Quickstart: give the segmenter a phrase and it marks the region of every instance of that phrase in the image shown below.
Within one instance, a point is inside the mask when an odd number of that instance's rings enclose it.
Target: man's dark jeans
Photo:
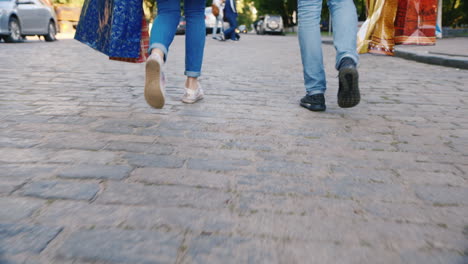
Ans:
[[[237,29],[237,15],[235,14],[226,13],[226,18],[230,25],[230,27],[226,30],[224,32],[225,39],[227,39],[236,40],[237,38],[235,32],[236,27]]]

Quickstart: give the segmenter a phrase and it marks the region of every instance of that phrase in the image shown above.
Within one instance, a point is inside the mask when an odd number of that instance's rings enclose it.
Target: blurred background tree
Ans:
[[[297,14],[297,0],[236,0],[239,14],[239,24],[249,26],[260,16],[268,14],[282,15],[285,27],[294,26],[297,22],[295,17]],[[463,26],[467,27],[468,23],[468,0],[443,0],[443,26],[458,27]],[[156,16],[157,10],[157,5],[155,0],[143,0],[146,15],[149,22]],[[359,21],[364,21],[366,18],[366,0],[354,0],[357,10]],[[69,6],[81,6],[85,0],[51,0],[55,4],[63,4]],[[329,11],[327,7],[326,0],[323,3],[321,19],[325,21],[329,20]],[[211,6],[212,1],[208,0],[205,6]],[[183,1],[181,1],[181,10],[183,10]]]
[[[286,27],[295,25],[297,23],[297,19],[293,16],[297,16],[297,0],[243,0],[246,2],[252,2],[257,10],[259,15],[274,14],[283,16],[283,20]],[[355,4],[356,4],[359,20],[363,21],[366,17],[366,11],[365,0],[354,0]],[[327,1],[324,0],[322,3],[322,12],[321,19],[327,21],[328,21],[329,17],[329,13],[327,5]]]
[[[53,5],[54,4],[65,5],[72,7],[81,7],[83,5],[84,1],[85,0],[52,0]]]
[[[443,0],[442,17],[442,25],[448,27],[452,27],[454,28],[463,26],[468,28],[468,0]]]

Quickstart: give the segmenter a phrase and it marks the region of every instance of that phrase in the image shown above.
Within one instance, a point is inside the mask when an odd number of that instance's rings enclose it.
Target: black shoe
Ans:
[[[358,84],[358,80],[359,76],[356,67],[356,63],[350,58],[346,57],[341,60],[339,68],[339,80],[338,101],[338,105],[343,108],[348,108],[356,106],[360,101],[360,94]]]
[[[300,105],[305,108],[306,108],[311,111],[324,111],[326,110],[325,99],[324,94],[317,94],[313,95],[307,95],[302,98],[300,102]]]

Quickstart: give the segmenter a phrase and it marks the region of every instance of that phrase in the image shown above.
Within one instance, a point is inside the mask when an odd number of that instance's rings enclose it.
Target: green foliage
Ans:
[[[290,26],[292,23],[292,14],[297,8],[297,0],[252,0],[258,12],[258,15],[274,14],[282,16],[285,26]]]
[[[292,26],[294,23],[293,14],[296,13],[297,15],[297,6],[298,0],[251,0],[255,6],[258,11],[258,15],[273,14],[277,14],[281,15],[286,26]],[[365,0],[354,0],[357,8],[358,15],[360,20],[365,20],[366,14]],[[327,5],[327,0],[322,0],[322,11],[321,20],[329,20],[329,11]],[[249,1],[245,0],[243,1]]]
[[[238,22],[239,25],[246,25],[248,29],[250,29],[250,25],[254,22],[252,11],[250,9],[248,5],[244,5],[242,9],[243,10],[237,10],[239,11]],[[245,0],[244,2],[246,2]]]
[[[464,25],[468,25],[468,0],[444,0],[443,3],[442,14],[443,12],[442,19],[442,25],[450,27],[458,27]]]

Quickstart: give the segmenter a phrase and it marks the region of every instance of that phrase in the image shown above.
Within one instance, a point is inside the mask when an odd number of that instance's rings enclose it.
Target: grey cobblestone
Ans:
[[[86,200],[90,200],[96,195],[99,190],[99,185],[96,183],[87,183],[67,181],[34,181],[27,184],[18,191],[19,194],[26,196],[36,197],[46,199],[63,199]]]
[[[461,187],[441,186],[415,186],[416,192],[418,197],[426,201],[431,202],[436,205],[455,205],[453,206],[462,205],[468,205],[468,188]]]
[[[170,263],[177,257],[178,249],[182,239],[182,235],[177,235],[153,231],[106,230],[86,230],[72,234],[61,247],[58,252],[58,258],[69,259],[76,259],[94,262],[115,263],[133,263],[137,264],[162,263]],[[86,240],[86,244],[81,242]]]
[[[31,199],[18,198],[0,197],[0,223],[16,222],[29,217],[40,208],[44,206],[45,202]]]
[[[201,159],[191,159],[187,161],[187,168],[190,169],[200,170],[215,171],[230,171],[241,170],[242,168],[251,164],[251,162],[247,160],[221,160],[217,159],[213,160]]]
[[[123,154],[123,158],[127,160],[129,164],[137,166],[146,167],[153,167],[174,168],[179,168],[183,166],[185,161],[184,159],[177,157],[166,155],[143,154],[129,153]]]
[[[145,183],[161,185],[184,185],[197,187],[201,187],[225,189],[229,189],[233,184],[234,176],[229,177],[229,176],[217,173],[196,170],[192,170],[183,168],[178,169],[160,168],[137,168],[132,172],[130,180]]]
[[[160,186],[156,185],[109,182],[108,186],[98,199],[97,202],[101,203],[114,204],[141,205],[157,205],[163,207],[174,207],[172,206],[211,208],[222,208],[231,196],[229,193],[205,188],[187,187],[162,185]]]
[[[165,69],[168,80],[166,106],[159,111],[148,107],[143,97],[144,65],[116,62],[75,41],[66,39],[51,43],[33,40],[17,45],[0,44],[0,247],[0,262],[28,264],[152,263],[304,263],[372,264],[429,263],[457,264],[466,262],[468,219],[467,191],[468,185],[468,106],[467,71],[416,63],[392,57],[362,55],[359,71],[362,102],[354,109],[340,109],[336,103],[337,82],[333,46],[323,46],[327,80],[327,112],[316,114],[298,106],[298,102],[304,93],[299,47],[296,37],[242,35],[242,40],[236,43],[207,40],[201,81],[206,94],[203,101],[189,106],[179,101],[183,91],[184,37],[175,37]],[[221,58],[232,53],[229,63]]]
[[[42,226],[14,224],[0,224],[0,252],[5,255],[14,255],[24,253],[38,254],[43,251],[50,241],[52,240],[61,232],[62,228],[53,228]]]
[[[160,155],[169,155],[173,153],[174,149],[173,147],[165,145],[159,144],[154,144],[150,145],[147,143],[122,142],[121,142],[112,142],[107,146],[104,148],[108,150],[119,151],[123,151],[140,153],[144,153]]]
[[[132,170],[132,167],[121,165],[105,166],[107,165],[81,165],[62,170],[58,175],[59,177],[66,178],[89,179],[109,179],[120,180],[128,176]]]

